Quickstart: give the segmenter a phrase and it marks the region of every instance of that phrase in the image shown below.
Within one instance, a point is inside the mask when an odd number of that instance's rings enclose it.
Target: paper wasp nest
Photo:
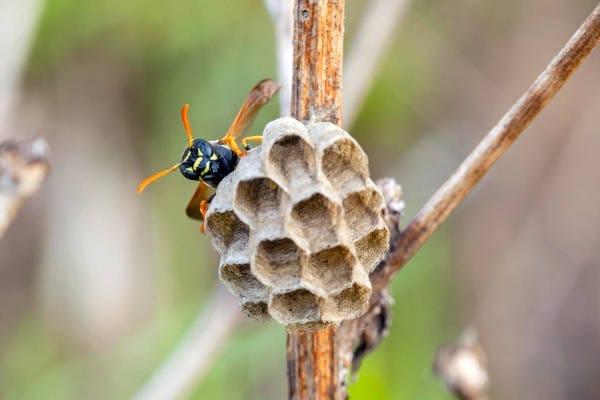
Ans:
[[[369,177],[367,157],[354,139],[340,128],[330,123],[312,123],[306,126],[293,118],[282,118],[269,123],[265,128],[262,145],[241,159],[236,169],[221,182],[207,214],[207,225],[213,244],[221,254],[219,277],[233,293],[240,297],[242,308],[250,316],[259,319],[272,318],[283,324],[305,328],[316,327],[358,317],[366,310],[371,292],[369,274],[382,259],[388,248],[389,232],[382,218],[383,198]]]

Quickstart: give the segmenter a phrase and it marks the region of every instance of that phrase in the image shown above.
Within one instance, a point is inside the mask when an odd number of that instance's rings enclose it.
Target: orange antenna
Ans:
[[[163,170],[152,175],[143,180],[138,186],[137,191],[138,194],[141,194],[146,187],[150,184],[162,177],[176,170],[180,166],[180,162],[170,168]]]
[[[181,112],[181,116],[184,127],[185,130],[188,138],[188,143],[189,147],[191,147],[193,142],[193,138],[191,129],[187,114],[188,109],[190,104],[186,104],[182,107]]]

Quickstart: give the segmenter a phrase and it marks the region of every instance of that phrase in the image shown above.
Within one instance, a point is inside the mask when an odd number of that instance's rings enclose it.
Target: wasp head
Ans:
[[[190,146],[185,148],[181,157],[181,161],[179,168],[183,176],[191,180],[200,180],[208,171],[210,167],[210,160],[214,153],[214,149],[210,142],[202,139],[194,139]]]

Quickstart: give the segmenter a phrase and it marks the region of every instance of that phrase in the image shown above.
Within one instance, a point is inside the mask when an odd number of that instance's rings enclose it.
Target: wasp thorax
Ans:
[[[382,195],[369,177],[367,156],[353,138],[339,127],[329,123],[311,123],[307,125],[290,118],[282,118],[268,124],[265,129],[261,148],[250,151],[219,187],[207,213],[207,230],[221,255],[219,274],[221,279],[233,293],[239,296],[243,309],[248,315],[260,319],[272,318],[292,328],[314,328],[358,317],[367,310],[371,293],[370,275],[388,250],[389,232],[382,216],[384,204]]]

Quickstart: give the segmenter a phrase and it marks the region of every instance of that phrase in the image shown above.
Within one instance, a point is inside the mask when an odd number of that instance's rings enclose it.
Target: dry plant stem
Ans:
[[[208,371],[210,367],[230,338],[242,318],[236,299],[222,285],[218,285],[209,302],[175,350],[134,397],[135,400],[167,400],[185,398]]]
[[[332,327],[312,331],[298,331],[288,333],[287,354],[289,394],[289,399],[337,399],[342,397],[337,396],[339,380],[337,375],[336,354],[336,329]]]
[[[479,144],[455,172],[422,208],[402,233],[389,262],[391,266],[382,277],[381,286],[385,285],[393,273],[399,270],[415,253],[455,208],[469,193],[499,157],[503,154],[556,93],[600,41],[600,5],[599,5],[530,87]]]
[[[294,8],[294,42],[292,93],[292,117],[302,121],[312,119],[319,121],[325,121],[340,125],[341,121],[341,107],[343,36],[344,0],[296,0]]]
[[[292,117],[302,121],[311,119],[341,124],[341,97],[342,73],[344,0],[295,0],[294,5],[294,42],[292,93]],[[288,333],[287,346],[289,398],[294,400],[307,399],[342,399],[344,395],[341,389],[337,365],[336,327],[331,326],[320,330]]]
[[[24,202],[36,192],[47,175],[49,170],[48,155],[48,147],[44,139],[37,139],[30,143],[21,143],[13,141],[7,141],[0,144],[0,240],[13,220]]]
[[[396,28],[408,9],[411,0],[376,0],[365,3],[366,12],[361,18],[358,28],[351,41],[349,54],[346,60],[344,70],[344,93],[343,97],[344,119],[343,126],[348,127],[352,126],[366,98],[387,48],[388,48]]]

